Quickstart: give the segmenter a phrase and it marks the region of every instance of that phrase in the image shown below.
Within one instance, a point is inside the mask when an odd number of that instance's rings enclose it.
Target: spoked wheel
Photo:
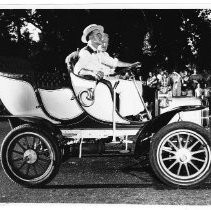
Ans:
[[[178,187],[188,187],[197,185],[203,182],[210,175],[211,171],[211,142],[208,135],[207,131],[198,125],[190,122],[178,122],[167,125],[163,128],[157,133],[153,137],[151,142],[150,155],[150,159],[151,165],[155,173],[161,181],[171,186]]]
[[[51,181],[57,173],[59,168],[60,160],[60,154],[58,146],[56,145],[56,141],[53,137],[36,127],[33,127],[29,125],[23,125],[17,127],[10,132],[5,138],[2,144],[1,152],[2,156],[2,165],[6,173],[11,179],[19,184],[27,186],[38,186],[42,184],[45,184]]]

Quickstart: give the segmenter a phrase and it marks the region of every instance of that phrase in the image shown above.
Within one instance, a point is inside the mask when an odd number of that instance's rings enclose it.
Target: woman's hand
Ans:
[[[104,73],[102,71],[98,71],[95,76],[96,76],[97,80],[99,80],[103,78],[104,77]]]
[[[135,67],[141,67],[141,64],[138,60],[138,62],[132,63],[130,67],[130,68]]]

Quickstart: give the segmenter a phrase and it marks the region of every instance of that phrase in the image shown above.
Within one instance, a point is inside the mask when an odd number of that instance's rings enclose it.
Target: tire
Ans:
[[[190,122],[175,122],[164,127],[160,130],[152,137],[150,149],[150,163],[153,170],[159,179],[166,184],[172,187],[183,188],[187,188],[194,187],[200,184],[206,180],[211,173],[211,141],[208,133],[205,129],[198,125]]]
[[[21,185],[28,187],[37,187],[48,183],[55,177],[59,170],[60,163],[60,159],[61,155],[57,143],[56,139],[43,130],[37,127],[26,124],[17,127],[10,131],[3,141],[1,149],[2,160],[2,166],[6,174],[15,182]]]

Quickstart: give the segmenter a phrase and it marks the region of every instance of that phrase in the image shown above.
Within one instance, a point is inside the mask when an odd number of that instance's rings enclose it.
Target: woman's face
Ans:
[[[107,34],[104,34],[103,38],[102,39],[102,49],[103,51],[107,51],[107,50],[109,43],[109,38]]]

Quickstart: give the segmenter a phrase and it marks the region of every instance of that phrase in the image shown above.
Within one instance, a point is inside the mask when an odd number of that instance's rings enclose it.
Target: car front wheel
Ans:
[[[165,183],[171,186],[176,187],[182,187],[184,188],[198,185],[203,182],[208,178],[211,173],[211,142],[208,133],[205,129],[200,126],[190,122],[178,122],[167,125],[163,128],[154,135],[151,141],[150,156],[150,162],[153,169],[158,178]]]

